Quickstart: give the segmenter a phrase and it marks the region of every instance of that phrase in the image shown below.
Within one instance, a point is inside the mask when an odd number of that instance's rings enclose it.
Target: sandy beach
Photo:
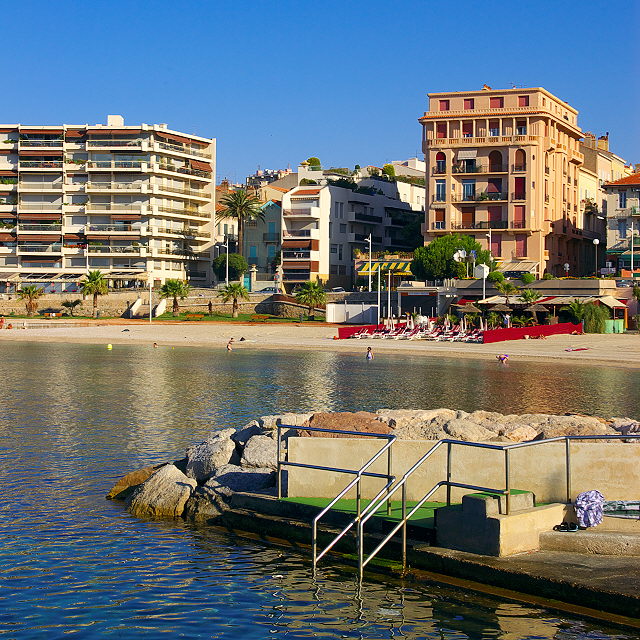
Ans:
[[[552,336],[544,340],[521,340],[487,345],[450,342],[368,339],[335,340],[337,325],[271,324],[155,322],[151,324],[145,321],[64,321],[58,324],[54,321],[47,323],[27,323],[27,328],[4,329],[0,331],[0,341],[20,341],[101,344],[134,344],[166,346],[178,346],[224,348],[230,337],[234,338],[233,349],[285,349],[325,350],[348,353],[364,353],[369,345],[377,356],[386,353],[403,353],[419,355],[492,359],[499,353],[508,353],[511,359],[554,360],[620,367],[640,367],[640,336],[633,334]],[[24,324],[18,319],[13,326],[20,327]],[[585,349],[574,351],[566,349]]]

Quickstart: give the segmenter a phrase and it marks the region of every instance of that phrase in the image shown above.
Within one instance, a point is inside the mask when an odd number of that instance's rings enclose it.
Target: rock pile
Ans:
[[[539,414],[506,415],[481,410],[470,412],[444,408],[431,410],[402,410],[381,409],[376,412],[283,414],[259,417],[242,427],[213,431],[204,442],[188,447],[185,459],[135,470],[120,480],[109,493],[107,499],[125,499],[129,512],[140,517],[183,517],[193,520],[207,520],[216,517],[229,506],[229,500],[233,493],[273,490],[277,465],[276,426],[283,425],[294,427],[285,433],[285,437],[350,437],[305,430],[311,427],[374,433],[392,433],[402,440],[436,440],[448,438],[467,441],[512,443],[570,435],[619,435],[640,434],[640,423],[629,418],[606,419],[576,414],[559,415]]]

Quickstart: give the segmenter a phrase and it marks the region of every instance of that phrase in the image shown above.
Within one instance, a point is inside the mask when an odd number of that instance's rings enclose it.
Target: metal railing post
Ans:
[[[312,550],[313,568],[314,576],[316,571],[317,563],[317,524],[315,520],[312,523]]]
[[[566,436],[565,441],[565,457],[566,479],[566,503],[569,504],[571,503],[571,474],[570,451],[570,438]]]
[[[451,478],[451,465],[452,445],[449,441],[447,444],[447,462],[446,477],[447,483],[446,498],[446,502],[447,506],[451,506],[451,488],[450,484]]]
[[[282,471],[281,458],[281,428],[278,424],[277,429],[277,495],[278,499],[282,499],[282,480],[281,475]],[[314,556],[314,563],[315,561],[315,554]]]
[[[357,516],[358,521],[361,516],[361,482],[362,476],[358,476],[356,487],[356,498]]]
[[[391,477],[392,473],[392,447],[388,448],[387,465],[387,471],[388,481]],[[387,501],[387,515],[391,515],[391,502],[390,497]]]
[[[510,460],[509,455],[510,451],[509,448],[505,448],[505,479],[506,501],[506,515],[510,515]]]
[[[402,556],[403,570],[406,570],[407,562],[407,535],[406,502],[406,482],[402,486],[402,520],[403,524],[402,537]]]
[[[357,538],[358,538],[357,546],[358,562],[359,582],[361,583],[363,578],[364,564],[364,552],[363,548],[364,544],[363,535],[363,524],[362,520],[358,520],[357,528],[358,534]]]

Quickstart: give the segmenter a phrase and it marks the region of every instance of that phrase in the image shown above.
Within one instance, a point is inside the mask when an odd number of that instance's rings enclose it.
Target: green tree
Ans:
[[[494,328],[499,327],[502,321],[502,318],[500,314],[494,311],[487,313],[487,323],[490,328]]]
[[[238,283],[230,283],[223,288],[218,294],[224,303],[232,301],[232,318],[238,318],[238,300],[249,300],[249,292],[244,286]]]
[[[608,308],[603,305],[598,305],[592,302],[583,305],[583,328],[586,333],[605,333],[606,327],[606,321],[610,319],[610,314]]]
[[[520,291],[520,300],[524,303],[531,305],[536,303],[541,297],[539,293],[534,290],[529,288],[525,288]]]
[[[464,249],[469,256],[471,251],[476,251],[476,264],[486,264],[490,266],[492,262],[490,252],[482,249],[480,244],[471,236],[456,234],[450,234],[436,238],[426,246],[418,247],[414,252],[414,258],[411,264],[411,270],[417,280],[432,280],[448,278],[463,277],[466,273],[465,263],[456,262],[453,257],[457,250]]]
[[[218,213],[218,217],[236,219],[238,226],[238,245],[240,253],[242,253],[243,243],[244,227],[247,221],[259,220],[264,221],[265,213],[261,206],[260,200],[255,196],[249,194],[243,188],[235,191],[230,192],[221,198],[220,203],[222,208]]]
[[[584,317],[585,307],[585,303],[575,298],[569,305],[563,306],[560,310],[568,313],[572,321],[576,324],[582,322]]]
[[[536,279],[534,275],[530,273],[524,273],[520,278],[520,279],[524,285],[528,285],[533,283]]]
[[[230,280],[236,280],[240,279],[242,275],[248,271],[248,262],[243,256],[237,253],[229,253],[229,276]],[[226,274],[226,262],[227,258],[226,253],[222,253],[214,259],[212,266],[214,272],[220,281],[224,281]]]
[[[503,273],[499,271],[492,271],[487,275],[487,280],[492,283],[501,282],[505,281],[505,277]]]
[[[75,299],[77,300],[67,300],[62,302],[62,306],[68,309],[70,316],[74,316],[74,312],[75,308],[81,304],[83,300],[79,299]]]
[[[310,319],[314,319],[313,312],[314,308],[325,303],[326,299],[326,294],[322,286],[319,282],[309,281],[302,284],[299,291],[295,295],[296,299],[299,303],[307,306]]]
[[[382,169],[382,173],[388,177],[390,179],[394,179],[396,176],[395,168],[394,165],[390,164],[385,164]]]
[[[317,157],[313,157],[313,156],[308,158],[306,162],[309,164],[309,169],[312,170],[320,170],[321,168],[321,162],[319,158]]]
[[[109,290],[108,282],[100,270],[94,270],[88,272],[85,280],[82,281],[81,286],[81,291],[83,295],[90,295],[93,299],[93,317],[97,317],[98,313],[98,296],[108,294]]]
[[[26,311],[28,316],[34,316],[38,307],[38,300],[45,292],[43,288],[40,288],[35,285],[23,286],[18,292],[19,298],[25,301]]]
[[[633,286],[632,294],[636,301],[640,303],[640,286],[636,285]]]
[[[494,285],[497,291],[501,294],[505,296],[505,301],[508,306],[510,302],[509,298],[516,295],[520,291],[517,286],[508,281],[501,282],[496,282]]]
[[[186,281],[177,279],[167,279],[160,289],[160,297],[164,299],[172,298],[172,312],[174,316],[178,315],[180,310],[179,307],[178,298],[185,299],[188,295],[192,287]]]

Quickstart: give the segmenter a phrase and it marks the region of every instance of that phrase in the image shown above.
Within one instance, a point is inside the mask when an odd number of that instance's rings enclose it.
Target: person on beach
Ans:
[[[371,346],[367,347],[366,358],[366,360],[372,360],[374,357],[371,347],[369,347]]]
[[[232,351],[232,344],[234,343],[234,339],[235,338],[231,337],[226,346],[228,352]]]
[[[153,344],[153,348],[158,348],[158,345],[155,341]]]
[[[497,359],[500,363],[505,364],[508,362],[509,356],[508,354],[500,354],[496,356]]]

